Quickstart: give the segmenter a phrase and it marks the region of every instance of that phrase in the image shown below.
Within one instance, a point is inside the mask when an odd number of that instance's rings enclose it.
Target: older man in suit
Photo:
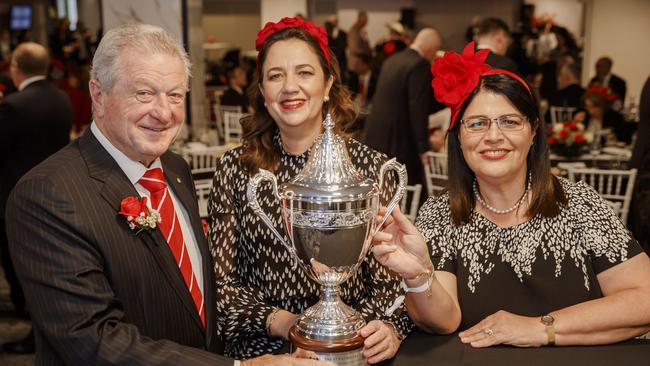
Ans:
[[[93,105],[94,122],[85,134],[25,175],[11,194],[6,210],[11,253],[31,310],[36,336],[36,365],[230,365],[237,362],[218,355],[222,343],[215,332],[213,267],[199,216],[191,173],[183,158],[167,151],[185,119],[185,99],[190,71],[187,54],[171,35],[156,26],[126,25],[110,31],[104,36],[94,56],[89,86]],[[261,359],[249,360],[244,364],[313,364],[313,360],[289,360],[289,356],[268,356]]]
[[[15,273],[9,253],[5,227],[5,207],[10,191],[24,174],[68,143],[73,119],[73,110],[67,95],[45,80],[49,63],[48,51],[41,45],[36,43],[22,43],[13,52],[10,68],[11,80],[20,92],[9,94],[0,106],[0,251],[4,270],[11,289],[11,300],[19,316],[26,316],[25,301],[22,289]],[[31,333],[25,340],[3,344],[4,351],[18,353],[34,353],[33,337]]]
[[[425,153],[430,149],[428,137],[428,115],[432,112],[434,100],[431,85],[431,63],[440,47],[440,38],[438,32],[430,28],[425,28],[419,32],[411,46],[389,58],[384,64],[380,73],[373,99],[373,108],[364,126],[363,139],[367,145],[390,156],[393,156],[406,165],[409,184],[425,184],[423,164]]]

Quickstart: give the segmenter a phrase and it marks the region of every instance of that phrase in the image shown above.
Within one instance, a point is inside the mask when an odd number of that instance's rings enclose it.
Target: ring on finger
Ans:
[[[483,331],[487,336],[491,336],[495,333],[494,332],[491,328],[487,327],[489,328],[485,328]]]

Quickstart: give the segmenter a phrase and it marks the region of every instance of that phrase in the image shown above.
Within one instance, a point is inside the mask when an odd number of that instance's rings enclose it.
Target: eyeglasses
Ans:
[[[505,115],[494,118],[482,117],[474,117],[467,119],[460,120],[461,124],[463,124],[467,132],[474,133],[484,133],[489,130],[493,121],[497,123],[498,128],[503,132],[516,132],[522,130],[526,121],[528,121],[527,117],[519,115]]]

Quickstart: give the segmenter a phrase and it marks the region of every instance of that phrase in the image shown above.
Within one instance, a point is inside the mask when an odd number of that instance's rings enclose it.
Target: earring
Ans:
[[[329,95],[327,95],[324,97],[324,101],[325,103],[329,102],[330,98]]]

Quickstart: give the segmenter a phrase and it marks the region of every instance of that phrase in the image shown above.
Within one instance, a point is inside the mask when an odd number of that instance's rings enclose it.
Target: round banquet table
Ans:
[[[418,331],[414,331],[403,343],[395,358],[381,363],[381,365],[402,366],[415,366],[424,365],[447,366],[472,365],[481,366],[512,365],[535,366],[567,366],[586,365],[590,366],[607,365],[650,365],[650,340],[642,339],[635,339],[616,344],[604,346],[575,346],[559,347],[519,348],[507,346],[498,346],[480,349],[473,348],[460,342],[457,334],[447,335],[433,335]]]

